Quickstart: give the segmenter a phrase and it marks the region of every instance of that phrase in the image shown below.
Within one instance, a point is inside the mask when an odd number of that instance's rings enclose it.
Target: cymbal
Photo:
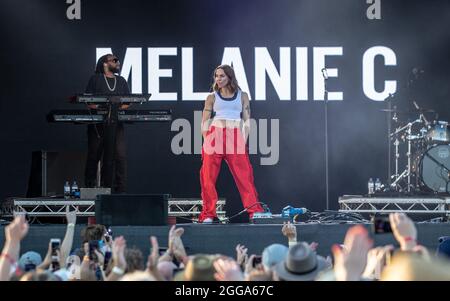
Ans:
[[[410,110],[391,109],[380,109],[380,111],[386,112],[390,112],[406,114],[424,113],[436,113],[436,111],[430,109],[426,109]]]
[[[407,140],[411,140],[412,141],[417,140],[421,140],[425,139],[425,136],[421,135],[408,135],[404,138]]]

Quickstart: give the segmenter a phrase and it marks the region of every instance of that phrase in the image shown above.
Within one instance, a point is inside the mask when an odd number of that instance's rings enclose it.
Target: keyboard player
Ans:
[[[116,193],[122,193],[126,191],[127,173],[126,149],[123,123],[117,122],[115,124],[103,123],[88,125],[87,133],[88,137],[88,152],[85,170],[85,185],[88,187],[95,187],[96,185],[98,162],[102,159],[101,182],[101,187],[111,187],[112,191]],[[103,95],[120,95],[131,94],[125,78],[118,75],[121,66],[120,62],[116,56],[112,54],[108,54],[99,58],[96,67],[94,76],[92,75],[87,86],[85,93]],[[98,109],[100,105],[89,105],[89,109]],[[126,109],[129,105],[121,105],[120,109]]]

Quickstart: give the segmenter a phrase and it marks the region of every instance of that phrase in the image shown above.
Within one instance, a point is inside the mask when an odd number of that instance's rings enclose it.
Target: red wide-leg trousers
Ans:
[[[216,204],[218,200],[218,195],[216,189],[216,182],[221,166],[223,158],[227,164],[232,174],[240,194],[242,202],[251,218],[255,212],[262,212],[264,211],[258,200],[258,195],[254,183],[253,169],[250,163],[248,153],[243,136],[239,128],[219,128],[212,126],[208,132],[202,148],[202,166],[200,171],[201,195],[203,202],[203,208],[198,221],[201,222],[207,218],[214,218],[216,215]]]

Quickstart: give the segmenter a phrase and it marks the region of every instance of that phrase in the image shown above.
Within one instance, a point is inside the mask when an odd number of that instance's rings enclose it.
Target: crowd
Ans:
[[[168,245],[166,251],[161,254],[156,236],[149,237],[150,255],[145,259],[141,250],[128,246],[124,236],[112,237],[104,225],[87,225],[82,232],[82,245],[73,247],[76,219],[76,211],[70,211],[68,206],[66,212],[67,226],[65,236],[60,244],[50,240],[47,253],[43,258],[37,252],[27,251],[20,256],[20,244],[28,232],[29,227],[24,214],[17,214],[13,221],[5,228],[5,242],[0,258],[0,280],[5,281],[194,281],[367,281],[390,280],[406,281],[413,280],[450,280],[450,239],[442,238],[437,251],[432,251],[419,244],[415,225],[409,217],[401,213],[389,214],[389,220],[393,234],[398,243],[398,249],[391,245],[374,247],[368,231],[364,225],[352,226],[347,232],[343,242],[336,242],[331,249],[330,256],[322,256],[316,253],[318,243],[298,240],[296,226],[288,222],[282,226],[281,233],[287,240],[287,244],[272,244],[267,246],[261,254],[250,254],[248,248],[240,244],[236,246],[236,259],[220,254],[187,254],[182,240],[184,229],[172,226],[168,234]]]

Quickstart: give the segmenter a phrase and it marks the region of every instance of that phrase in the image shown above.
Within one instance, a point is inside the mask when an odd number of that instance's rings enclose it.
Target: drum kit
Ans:
[[[438,120],[438,116],[434,110],[427,110],[419,108],[417,104],[414,103],[416,110],[412,111],[404,111],[396,109],[387,109],[381,110],[386,112],[393,113],[392,119],[396,125],[395,130],[391,131],[389,126],[389,135],[390,151],[393,144],[394,150],[394,172],[390,171],[390,176],[389,191],[393,191],[407,193],[418,193],[449,194],[450,186],[450,139],[449,122]],[[403,113],[407,113],[418,118],[408,120],[407,124],[399,124],[399,116]],[[400,170],[401,160],[406,161],[404,170]],[[404,149],[406,153],[403,157],[399,154],[401,149]],[[429,114],[434,114],[431,118]]]

